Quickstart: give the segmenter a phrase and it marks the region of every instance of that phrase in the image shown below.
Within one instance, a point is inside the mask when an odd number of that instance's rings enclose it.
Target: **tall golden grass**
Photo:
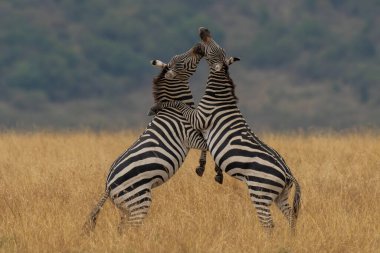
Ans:
[[[269,237],[259,225],[255,210],[248,197],[248,192],[244,184],[226,175],[224,185],[219,185],[214,181],[213,161],[209,158],[205,174],[201,179],[195,173],[199,152],[191,151],[183,166],[169,182],[153,190],[153,204],[143,226],[137,229],[128,229],[123,236],[117,233],[119,214],[116,208],[108,201],[99,216],[95,232],[89,236],[82,235],[81,228],[90,211],[103,191],[108,168],[115,158],[139,136],[133,132],[105,133],[84,132],[62,133],[46,132],[25,134],[8,132],[0,134],[0,252],[283,252],[379,252],[380,248],[380,135],[368,132],[345,134],[264,134],[262,139],[275,148],[284,156],[302,187],[302,203],[296,236],[292,237],[285,219],[276,208],[272,208],[276,226],[273,234]]]

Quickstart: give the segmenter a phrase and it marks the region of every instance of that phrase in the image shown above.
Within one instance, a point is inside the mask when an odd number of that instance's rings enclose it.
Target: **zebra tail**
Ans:
[[[108,198],[111,190],[107,189],[106,190],[103,194],[95,207],[94,207],[89,216],[83,227],[85,234],[89,234],[89,232],[93,231],[96,225],[96,220],[98,215],[104,204]]]
[[[301,189],[299,184],[294,178],[293,181],[295,185],[295,192],[293,202],[293,214],[295,219],[299,218],[298,217],[301,204]]]

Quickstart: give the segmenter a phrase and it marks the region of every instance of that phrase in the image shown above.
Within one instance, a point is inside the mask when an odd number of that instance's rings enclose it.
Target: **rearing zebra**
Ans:
[[[196,110],[179,101],[172,101],[158,104],[150,110],[156,112],[163,108],[174,107],[179,109],[194,128],[202,131],[211,154],[217,166],[231,176],[247,183],[251,200],[256,208],[257,215],[262,225],[271,230],[274,226],[269,207],[274,201],[288,220],[294,233],[297,217],[299,212],[301,192],[300,187],[284,160],[276,151],[265,144],[250,130],[237,105],[237,99],[234,92],[234,84],[229,75],[228,66],[238,59],[234,58],[227,59],[224,51],[212,38],[208,29],[200,28],[200,35],[205,52],[205,57],[210,69],[205,93]],[[288,194],[294,182],[296,190],[292,209],[288,203]]]
[[[113,202],[121,211],[121,221],[119,227],[120,233],[127,222],[133,225],[140,225],[148,212],[152,200],[151,189],[160,185],[173,176],[183,162],[190,148],[201,149],[200,165],[196,170],[203,172],[206,161],[207,145],[200,132],[193,129],[178,110],[174,108],[164,109],[154,117],[143,133],[134,144],[118,157],[111,167],[106,182],[106,188],[105,192],[91,213],[84,226],[85,231],[89,231],[95,228],[97,215],[109,196]],[[177,99],[189,106],[194,106],[193,98],[188,85],[188,80],[195,71],[200,60],[204,54],[200,42],[183,54],[174,56],[167,65],[157,59],[150,63],[163,69],[153,81],[153,94],[156,102]]]

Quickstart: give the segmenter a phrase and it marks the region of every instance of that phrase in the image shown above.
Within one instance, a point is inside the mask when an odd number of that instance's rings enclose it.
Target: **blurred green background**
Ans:
[[[359,127],[379,127],[380,120],[380,0],[293,0],[272,0],[260,1],[244,0],[226,1],[199,0],[185,1],[163,0],[159,1],[85,0],[14,0],[0,2],[0,129],[70,129],[83,128],[116,130],[120,129],[144,127],[150,119],[146,114],[153,102],[151,91],[151,80],[160,72],[149,64],[150,59],[168,60],[175,55],[185,51],[198,41],[197,28],[204,25],[211,30],[215,38],[226,50],[228,54],[243,59],[231,67],[230,74],[235,82],[240,107],[253,129],[283,131],[298,129],[343,129]],[[190,83],[197,102],[204,91],[208,70],[204,60]]]

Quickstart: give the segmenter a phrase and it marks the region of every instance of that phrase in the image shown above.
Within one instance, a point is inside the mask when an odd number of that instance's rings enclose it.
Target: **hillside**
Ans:
[[[170,0],[156,1],[145,1],[57,0],[53,1],[39,0],[27,1],[15,0],[0,3],[0,128],[68,128],[88,127],[98,129],[115,129],[144,126],[150,119],[144,115],[153,102],[151,94],[151,80],[159,72],[148,64],[150,59],[167,61],[175,54],[182,53],[198,41],[197,29],[200,25],[209,27],[217,41],[232,55],[239,57],[243,60],[231,68],[231,75],[236,84],[241,107],[249,122],[260,130],[269,129],[280,130],[320,128],[347,128],[359,126],[380,126],[380,68],[380,32],[378,28],[380,23],[380,0],[357,1],[351,0],[318,1],[314,0],[282,1],[259,1],[239,0],[231,4],[228,0],[179,2]],[[207,76],[207,65],[203,62],[192,81],[192,88],[197,99],[201,96]]]

